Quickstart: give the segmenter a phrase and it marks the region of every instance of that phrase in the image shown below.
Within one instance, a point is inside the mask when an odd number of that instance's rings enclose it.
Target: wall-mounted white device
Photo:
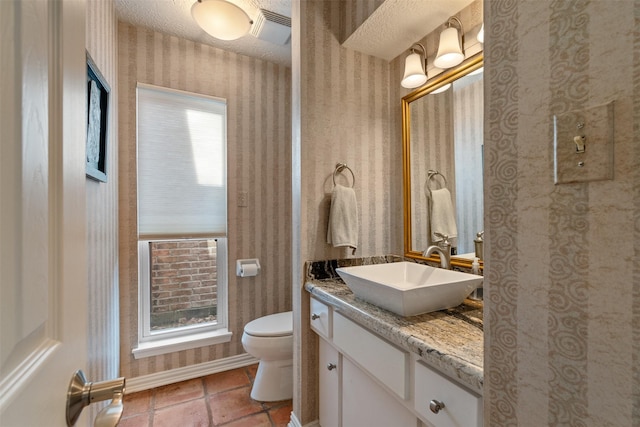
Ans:
[[[236,262],[236,275],[240,277],[247,277],[256,276],[260,271],[261,267],[258,259],[238,259]]]

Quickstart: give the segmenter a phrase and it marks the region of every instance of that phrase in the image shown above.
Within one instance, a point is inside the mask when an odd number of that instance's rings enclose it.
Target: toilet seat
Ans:
[[[291,335],[293,334],[293,319],[292,312],[290,311],[265,316],[254,320],[246,324],[244,328],[244,332],[249,335],[257,337],[279,337]]]

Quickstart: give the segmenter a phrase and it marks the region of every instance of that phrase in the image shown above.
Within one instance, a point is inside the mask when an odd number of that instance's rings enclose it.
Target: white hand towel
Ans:
[[[442,240],[441,238],[435,236],[435,231],[448,236],[452,239],[457,237],[457,230],[454,210],[452,204],[451,195],[448,189],[443,188],[441,189],[433,190],[431,193],[431,204],[430,221],[432,237],[432,241],[435,242]]]
[[[329,220],[327,234],[327,243],[336,247],[352,247],[354,255],[357,247],[358,233],[359,229],[357,204],[356,195],[354,189],[340,185],[335,185],[332,192]]]

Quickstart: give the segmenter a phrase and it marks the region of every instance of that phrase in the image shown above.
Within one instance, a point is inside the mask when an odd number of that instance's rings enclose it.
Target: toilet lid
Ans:
[[[290,311],[265,316],[254,320],[245,325],[244,332],[250,335],[255,336],[270,337],[292,335],[293,331],[293,325],[292,312]]]

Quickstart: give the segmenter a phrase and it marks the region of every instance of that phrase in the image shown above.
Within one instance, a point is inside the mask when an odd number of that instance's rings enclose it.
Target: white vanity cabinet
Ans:
[[[455,383],[420,360],[418,356],[394,345],[335,311],[330,307],[312,297],[310,326],[319,336],[319,419],[321,427],[414,427],[418,426],[435,427],[482,427],[482,397]]]
[[[452,382],[422,362],[415,361],[414,394],[415,398],[414,407],[419,416],[437,427],[477,427],[483,425],[482,398],[458,385]]]

